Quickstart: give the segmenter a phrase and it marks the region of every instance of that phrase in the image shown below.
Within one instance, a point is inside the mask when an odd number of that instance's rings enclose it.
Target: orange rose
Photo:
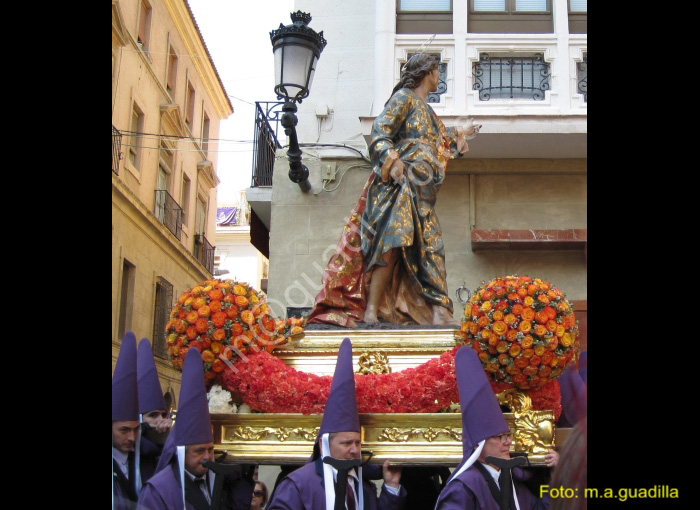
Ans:
[[[522,304],[519,303],[512,306],[511,312],[517,316],[517,315],[521,315],[522,312],[524,308]]]
[[[232,325],[231,329],[234,336],[240,335],[243,331],[243,327],[240,322],[234,322]]]
[[[217,373],[223,371],[225,367],[225,363],[221,360],[220,359],[216,359],[212,364],[212,371]]]
[[[539,324],[540,324],[544,325],[549,319],[547,315],[544,311],[543,312],[542,310],[535,313],[535,321]]]
[[[195,323],[199,318],[199,314],[194,310],[193,310],[186,314],[185,320],[190,324],[195,324]]]
[[[516,292],[519,297],[521,298],[525,298],[528,294],[528,292],[526,288],[522,287],[519,287]]]
[[[539,345],[534,347],[534,351],[535,355],[540,356],[545,352],[545,347],[541,345]]]
[[[560,338],[564,335],[565,331],[565,329],[563,325],[557,325],[556,329],[555,330],[555,335]]]
[[[557,347],[559,343],[559,339],[555,336],[554,336],[549,339],[547,346],[547,349],[551,350],[549,351],[554,351]]]
[[[541,303],[547,304],[550,302],[549,298],[544,294],[539,294],[537,297],[538,301],[543,302]]]
[[[225,312],[219,311],[213,314],[211,319],[213,324],[216,328],[220,328],[223,327],[227,319],[227,315]]]
[[[199,307],[197,311],[199,315],[199,316],[204,318],[209,317],[209,316],[211,312],[210,308],[208,305],[204,305],[200,307]]]
[[[490,320],[489,318],[485,316],[481,316],[477,321],[477,323],[478,327],[483,328],[487,326],[490,322]]]
[[[255,319],[253,313],[249,310],[243,310],[240,315],[241,315],[241,320],[245,323],[250,325],[250,324],[254,323]]]
[[[481,311],[485,313],[492,309],[492,305],[490,301],[485,301],[481,306]]]
[[[201,307],[206,305],[206,301],[204,297],[199,296],[193,299],[191,306],[194,309],[198,309]]]
[[[569,333],[564,333],[564,334],[561,338],[561,342],[562,346],[567,347],[569,347],[571,345],[572,341],[572,339]]]
[[[220,289],[216,288],[215,288],[208,293],[210,300],[220,300],[222,299],[224,295],[222,291]]]
[[[500,353],[502,354],[499,354],[498,359],[499,363],[503,365],[507,365],[508,364],[509,358],[508,354],[504,353]]]
[[[497,352],[502,353],[506,352],[508,350],[507,343],[508,342],[503,341],[499,341],[496,347]]]
[[[537,324],[534,329],[534,333],[538,336],[542,337],[543,336],[547,333],[547,329],[542,325],[541,324]]]
[[[209,324],[207,320],[199,318],[195,323],[195,327],[198,333],[205,333],[209,328]]]
[[[209,307],[211,311],[212,312],[216,312],[221,311],[222,307],[222,302],[219,300],[214,300],[209,302]]]
[[[214,331],[212,335],[212,339],[213,339],[215,343],[218,342],[222,342],[226,337],[226,333],[224,329],[220,327]]]
[[[233,289],[234,294],[242,296],[245,296],[247,291],[245,287],[241,285],[235,285],[234,284]]]
[[[249,301],[246,297],[241,295],[237,295],[235,299],[235,303],[239,306],[243,308],[243,307],[247,307],[249,303]]]
[[[501,321],[496,321],[493,325],[492,329],[495,334],[499,336],[503,335],[507,332],[508,327],[505,322]]]
[[[506,339],[510,342],[515,342],[517,338],[518,332],[518,330],[514,329],[508,329],[507,333],[506,334]]]
[[[526,334],[530,332],[532,328],[532,324],[530,321],[524,320],[519,323],[518,328],[519,331]]]
[[[522,349],[520,345],[516,344],[515,344],[510,347],[509,352],[510,356],[514,358],[515,358],[521,353]]]
[[[557,328],[558,324],[553,320],[548,320],[546,324],[545,325],[546,329],[550,332],[555,332]]]
[[[488,353],[487,353],[483,351],[478,354],[479,359],[484,363],[486,363],[490,360],[489,359]]]
[[[515,366],[519,368],[519,369],[523,369],[529,365],[529,362],[527,358],[523,357],[518,357],[514,362]]]
[[[216,358],[212,351],[208,349],[204,349],[201,354],[202,360],[202,361],[206,363],[210,363],[214,361]]]
[[[515,324],[517,322],[517,318],[514,314],[510,313],[505,316],[504,321],[506,324],[511,325]]]
[[[522,352],[522,356],[528,359],[532,357],[534,354],[534,350],[530,348],[524,348]]]
[[[500,310],[496,310],[492,315],[492,320],[497,321],[499,321],[503,319],[504,317],[504,315],[502,311]]]
[[[534,309],[527,307],[522,310],[521,315],[522,319],[529,321],[532,321],[535,317],[535,313]]]

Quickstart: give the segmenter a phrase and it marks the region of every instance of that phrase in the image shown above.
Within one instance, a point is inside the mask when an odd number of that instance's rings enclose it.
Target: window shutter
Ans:
[[[450,0],[400,0],[399,5],[399,11],[451,11],[451,4]]]
[[[474,10],[479,11],[502,12],[506,10],[506,0],[474,0]]]

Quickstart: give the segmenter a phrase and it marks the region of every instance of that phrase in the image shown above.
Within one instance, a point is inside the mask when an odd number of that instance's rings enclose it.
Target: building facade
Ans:
[[[293,9],[312,14],[311,28],[322,33],[328,42],[319,59],[309,97],[299,106],[297,131],[313,190],[304,194],[287,176],[289,168],[284,149],[277,151],[270,202],[250,202],[259,217],[269,215],[270,270],[268,296],[276,313],[284,313],[286,307],[311,307],[321,285],[321,274],[339,240],[343,226],[371,170],[358,151],[366,155],[373,119],[380,113],[400,75],[400,68],[414,52],[427,52],[439,56],[441,84],[428,101],[446,126],[459,125],[469,117],[484,127],[464,157],[451,161],[436,205],[445,243],[448,287],[458,317],[465,309],[456,292],[461,287],[474,291],[483,283],[507,274],[528,275],[541,278],[560,288],[573,301],[579,319],[586,321],[587,157],[587,65],[586,0],[359,0],[355,2],[297,1]],[[262,197],[261,189],[251,188],[251,196]]]
[[[212,277],[214,266],[214,243],[216,227],[217,188],[216,150],[220,121],[233,114],[233,109],[187,2],[183,0],[112,0],[112,122],[113,126],[112,181],[112,367],[125,331],[133,331],[138,338],[150,338],[163,388],[172,398],[179,394],[180,373],[170,366],[164,332],[172,305],[179,295],[196,284]]]

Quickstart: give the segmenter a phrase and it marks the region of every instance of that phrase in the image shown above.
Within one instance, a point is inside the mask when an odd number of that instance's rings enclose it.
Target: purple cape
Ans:
[[[483,476],[473,465],[445,486],[439,497],[435,510],[499,510],[499,504],[493,497]],[[518,468],[513,468],[513,475],[514,483],[520,509],[545,510],[549,509],[549,497],[540,499],[533,495],[525,485],[519,481],[523,476],[523,471]]]
[[[265,508],[269,510],[325,510],[325,495],[324,484],[320,458],[313,463],[309,463],[291,473],[281,480],[274,492],[273,498]],[[377,495],[376,485],[364,479],[363,486],[365,510],[401,510],[405,504],[406,490],[402,486],[398,496],[392,495],[383,486],[379,498]]]

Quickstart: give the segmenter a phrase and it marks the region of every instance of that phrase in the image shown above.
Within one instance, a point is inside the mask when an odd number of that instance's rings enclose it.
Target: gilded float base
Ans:
[[[446,329],[350,330],[330,330],[306,331],[274,353],[287,364],[297,370],[320,375],[333,375],[339,346],[346,336],[353,342],[353,359],[357,366],[357,373],[390,373],[417,366],[461,344],[461,339],[455,330]],[[420,413],[360,414],[363,450],[371,452],[370,463],[381,464],[386,460],[399,465],[435,465],[456,466],[463,457],[461,414],[457,405],[451,412],[435,413]],[[276,465],[305,463],[311,455],[322,415],[252,413],[248,414],[211,414],[216,451],[225,451],[241,462]],[[528,397],[520,392],[508,391],[498,396],[500,403],[513,412],[503,413],[511,430],[513,441],[511,452],[526,453],[531,465],[543,465],[545,452],[555,447],[554,411],[533,411]]]

